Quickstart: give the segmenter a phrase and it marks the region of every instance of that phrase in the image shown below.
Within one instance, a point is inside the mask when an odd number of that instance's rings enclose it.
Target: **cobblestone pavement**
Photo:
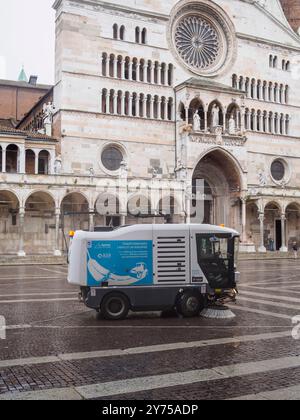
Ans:
[[[292,338],[292,330],[297,333],[297,324],[292,324],[292,318],[300,314],[300,261],[289,260],[241,262],[240,267],[242,275],[238,303],[233,308],[237,318],[230,320],[209,320],[201,318],[189,320],[178,318],[161,318],[159,314],[133,314],[125,321],[115,323],[104,321],[77,301],[78,290],[66,283],[67,268],[62,266],[16,267],[0,267],[0,316],[4,316],[7,324],[6,339],[0,339],[0,399],[135,399],[139,400],[164,399],[234,399],[238,398],[257,399],[300,399],[300,341]]]

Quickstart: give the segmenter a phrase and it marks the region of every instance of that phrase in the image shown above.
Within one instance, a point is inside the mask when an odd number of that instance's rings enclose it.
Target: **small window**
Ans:
[[[272,176],[275,181],[281,181],[284,179],[285,175],[285,167],[284,163],[280,160],[276,160],[272,163],[271,168],[271,172]]]
[[[101,158],[102,163],[105,168],[110,171],[116,171],[120,169],[122,161],[123,161],[123,157],[122,153],[118,147],[112,146],[108,146],[103,152]]]

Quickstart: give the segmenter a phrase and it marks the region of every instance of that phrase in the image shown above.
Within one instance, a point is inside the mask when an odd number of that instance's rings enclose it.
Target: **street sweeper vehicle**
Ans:
[[[89,232],[77,231],[73,238],[69,255],[69,265],[68,282],[73,285],[77,285],[81,288],[80,297],[87,307],[92,308],[101,313],[105,319],[118,320],[126,318],[129,311],[160,311],[165,312],[175,310],[184,317],[195,317],[216,303],[220,307],[228,300],[235,300],[237,282],[239,274],[236,270],[239,242],[239,235],[236,231],[219,226],[203,225],[173,225],[137,225],[123,227],[108,231]]]

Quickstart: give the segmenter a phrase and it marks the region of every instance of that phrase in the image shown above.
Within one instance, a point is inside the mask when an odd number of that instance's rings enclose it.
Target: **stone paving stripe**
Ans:
[[[275,313],[273,312],[256,309],[238,305],[228,305],[232,310],[236,309],[237,310],[263,315],[284,319],[291,321],[292,318],[293,317],[288,315]]]
[[[271,299],[289,302],[300,303],[300,298],[297,298],[285,296],[280,295],[280,296],[272,294],[261,293],[243,290],[241,293],[242,297],[244,295],[254,296]]]
[[[76,401],[83,400],[83,397],[73,388],[53,388],[53,389],[38,391],[31,391],[17,394],[15,393],[11,393],[0,395],[0,400],[21,400],[26,401],[24,400],[47,401]],[[7,397],[2,398],[3,395]]]
[[[240,343],[254,342],[262,340],[272,340],[274,339],[290,337],[292,341],[291,331],[284,331],[284,332],[239,336],[231,338],[225,338],[205,340],[195,342],[177,343],[166,344],[124,349],[109,350],[89,352],[80,352],[76,353],[62,354],[55,356],[51,356],[32,358],[9,360],[0,361],[0,368],[3,368],[26,365],[36,365],[55,362],[80,360],[97,358],[98,359],[112,357],[116,357],[141,354],[146,354],[158,352],[174,351],[182,349],[197,348],[221,345]]]
[[[245,285],[241,288],[240,289],[240,290],[242,294],[245,289],[251,289],[256,290],[258,291],[263,290],[267,292],[271,291],[272,292],[276,292],[276,291],[280,293],[285,292],[287,293],[300,294],[300,291],[295,291],[291,289],[297,288],[296,289],[300,287],[300,286],[294,286],[292,285],[288,287],[286,285],[284,286],[273,287],[259,286],[251,286]]]
[[[48,291],[41,293],[24,293],[6,294],[0,295],[0,298],[9,297],[15,297],[32,296],[45,296],[70,295],[78,295],[78,292],[56,292],[46,292]]]
[[[247,395],[231,399],[228,401],[240,401],[245,400],[243,401],[269,400],[276,401],[280,400],[283,401],[300,400],[300,385],[296,385],[298,386],[286,387],[288,388],[282,388],[277,390]]]
[[[2,304],[6,304],[25,303],[36,303],[51,302],[55,302],[74,301],[78,301],[78,299],[76,298],[57,298],[53,299],[49,298],[51,299],[31,299],[13,300],[0,300],[0,305]]]
[[[19,393],[14,392],[0,395],[0,400],[31,400],[53,398],[67,399],[69,395],[84,399],[91,399],[130,394],[151,390],[181,386],[213,381],[247,376],[256,374],[273,372],[287,369],[298,368],[300,365],[300,356],[287,357],[254,362],[220,366],[210,369],[194,370],[177,373],[152,376],[140,377],[135,378],[70,388],[54,388],[50,390]]]
[[[268,301],[269,300],[256,299],[248,297],[244,297],[240,296],[238,298],[239,301],[245,301],[259,304],[263,304],[269,306],[270,306],[287,309],[300,310],[300,303],[297,307],[297,305],[292,305],[284,303]]]
[[[1,286],[3,285],[1,282],[3,280],[7,281],[8,280],[14,280],[17,282],[24,281],[22,280],[47,279],[65,279],[65,276],[60,277],[56,276],[37,276],[33,275],[35,276],[25,276],[19,277],[15,276],[7,277],[0,277],[0,284]]]

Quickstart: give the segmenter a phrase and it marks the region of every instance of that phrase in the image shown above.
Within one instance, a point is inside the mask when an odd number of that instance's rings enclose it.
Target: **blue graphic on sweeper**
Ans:
[[[153,284],[153,241],[91,241],[87,243],[87,286],[100,287],[103,282],[108,283],[109,286],[144,286]]]

